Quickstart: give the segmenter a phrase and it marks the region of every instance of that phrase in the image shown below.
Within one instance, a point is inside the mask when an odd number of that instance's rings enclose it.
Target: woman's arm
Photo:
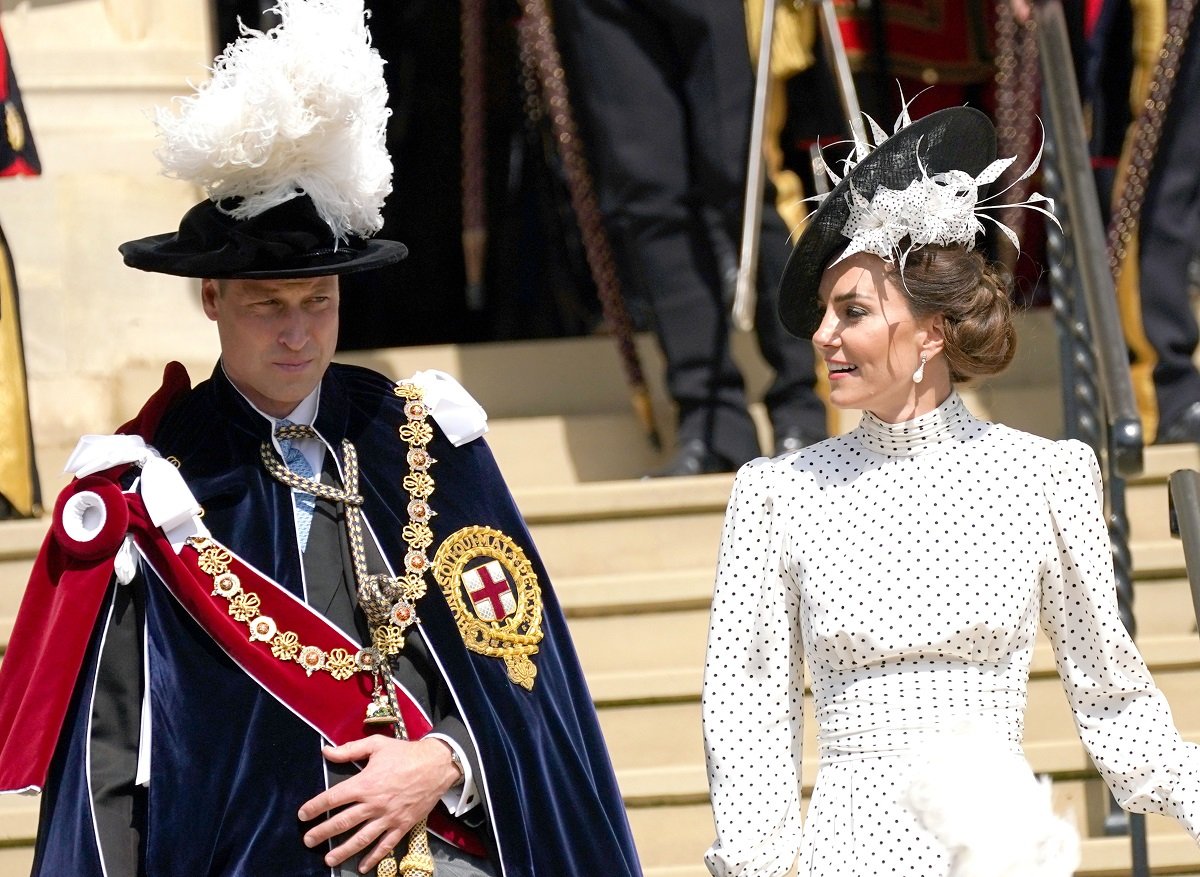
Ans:
[[[737,476],[725,519],[712,606],[702,701],[706,756],[717,839],[706,855],[707,866],[716,877],[759,875],[781,877],[793,866],[800,840],[801,760],[803,696],[803,658],[799,622],[799,596],[788,571],[786,542],[770,491],[773,470],[767,460],[746,464]]]
[[[1118,802],[1129,811],[1172,815],[1200,841],[1200,746],[1183,741],[1176,730],[1166,699],[1157,687],[1118,615],[1110,542],[1102,508],[1102,486],[1095,454],[1084,444],[1074,441],[1058,444],[1048,475],[1047,494],[1055,539],[1042,576],[1042,625],[1053,645],[1057,668],[1066,690],[1080,737]]]

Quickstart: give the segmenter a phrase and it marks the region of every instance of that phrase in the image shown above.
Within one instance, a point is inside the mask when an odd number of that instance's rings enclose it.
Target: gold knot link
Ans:
[[[207,574],[216,576],[228,571],[231,555],[225,548],[219,546],[206,548],[202,551],[198,560],[199,567]]]

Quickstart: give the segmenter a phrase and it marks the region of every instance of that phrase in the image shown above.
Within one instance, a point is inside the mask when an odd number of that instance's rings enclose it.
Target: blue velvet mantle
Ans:
[[[632,877],[641,873],[617,785],[583,676],[547,573],[484,440],[455,448],[436,430],[429,449],[434,458],[434,550],[449,534],[469,525],[493,526],[513,538],[534,564],[544,601],[536,684],[531,692],[509,682],[503,660],[469,652],[436,583],[417,606],[423,628],[479,749],[490,829],[485,836],[509,877]],[[145,802],[135,807],[141,874],[158,875],[329,875],[321,855],[302,846],[298,806],[326,787],[318,735],[238,669],[184,611],[150,570],[144,571],[153,724],[152,779]],[[168,411],[152,442],[164,456],[175,456],[214,536],[263,572],[301,594],[301,565],[293,527],[290,493],[263,469],[258,452],[271,426],[232,388],[220,367]],[[406,419],[391,382],[369,370],[333,365],[323,381],[315,429],[336,449],[345,436],[358,448],[365,517],[395,569],[403,567],[407,496],[400,485],[408,465],[396,429]],[[35,875],[101,876],[86,788],[85,756],[93,667],[85,668],[54,762],[43,806]],[[92,664],[105,623],[102,617],[93,636]]]

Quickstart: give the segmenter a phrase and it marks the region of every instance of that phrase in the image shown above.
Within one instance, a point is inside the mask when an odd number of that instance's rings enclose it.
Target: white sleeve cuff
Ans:
[[[470,763],[461,746],[452,738],[442,733],[432,732],[425,737],[440,740],[449,746],[458,756],[463,772],[463,778],[461,782],[452,787],[443,795],[441,800],[453,816],[461,816],[475,807],[480,802]]]

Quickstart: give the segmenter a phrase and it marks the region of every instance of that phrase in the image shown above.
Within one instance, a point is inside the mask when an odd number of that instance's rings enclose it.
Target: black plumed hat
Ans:
[[[236,219],[208,199],[194,206],[184,216],[177,231],[129,241],[119,247],[126,265],[143,270],[188,277],[222,279],[281,279],[352,273],[385,266],[403,259],[407,253],[405,245],[396,241],[353,237],[339,243],[326,222],[318,214],[310,197],[301,195],[246,219]]]
[[[166,175],[201,186],[209,197],[186,213],[177,231],[129,241],[119,247],[127,265],[144,270],[192,277],[265,279],[307,277],[367,270],[396,262],[408,253],[402,243],[372,238],[382,227],[382,206],[391,189],[393,166],[386,147],[387,93],[382,56],[372,47],[363,0],[277,0],[273,10],[281,22],[267,32],[248,28],[215,59],[211,79],[196,88],[195,93],[175,101],[173,109],[159,108],[155,121],[163,142],[157,153]]]

